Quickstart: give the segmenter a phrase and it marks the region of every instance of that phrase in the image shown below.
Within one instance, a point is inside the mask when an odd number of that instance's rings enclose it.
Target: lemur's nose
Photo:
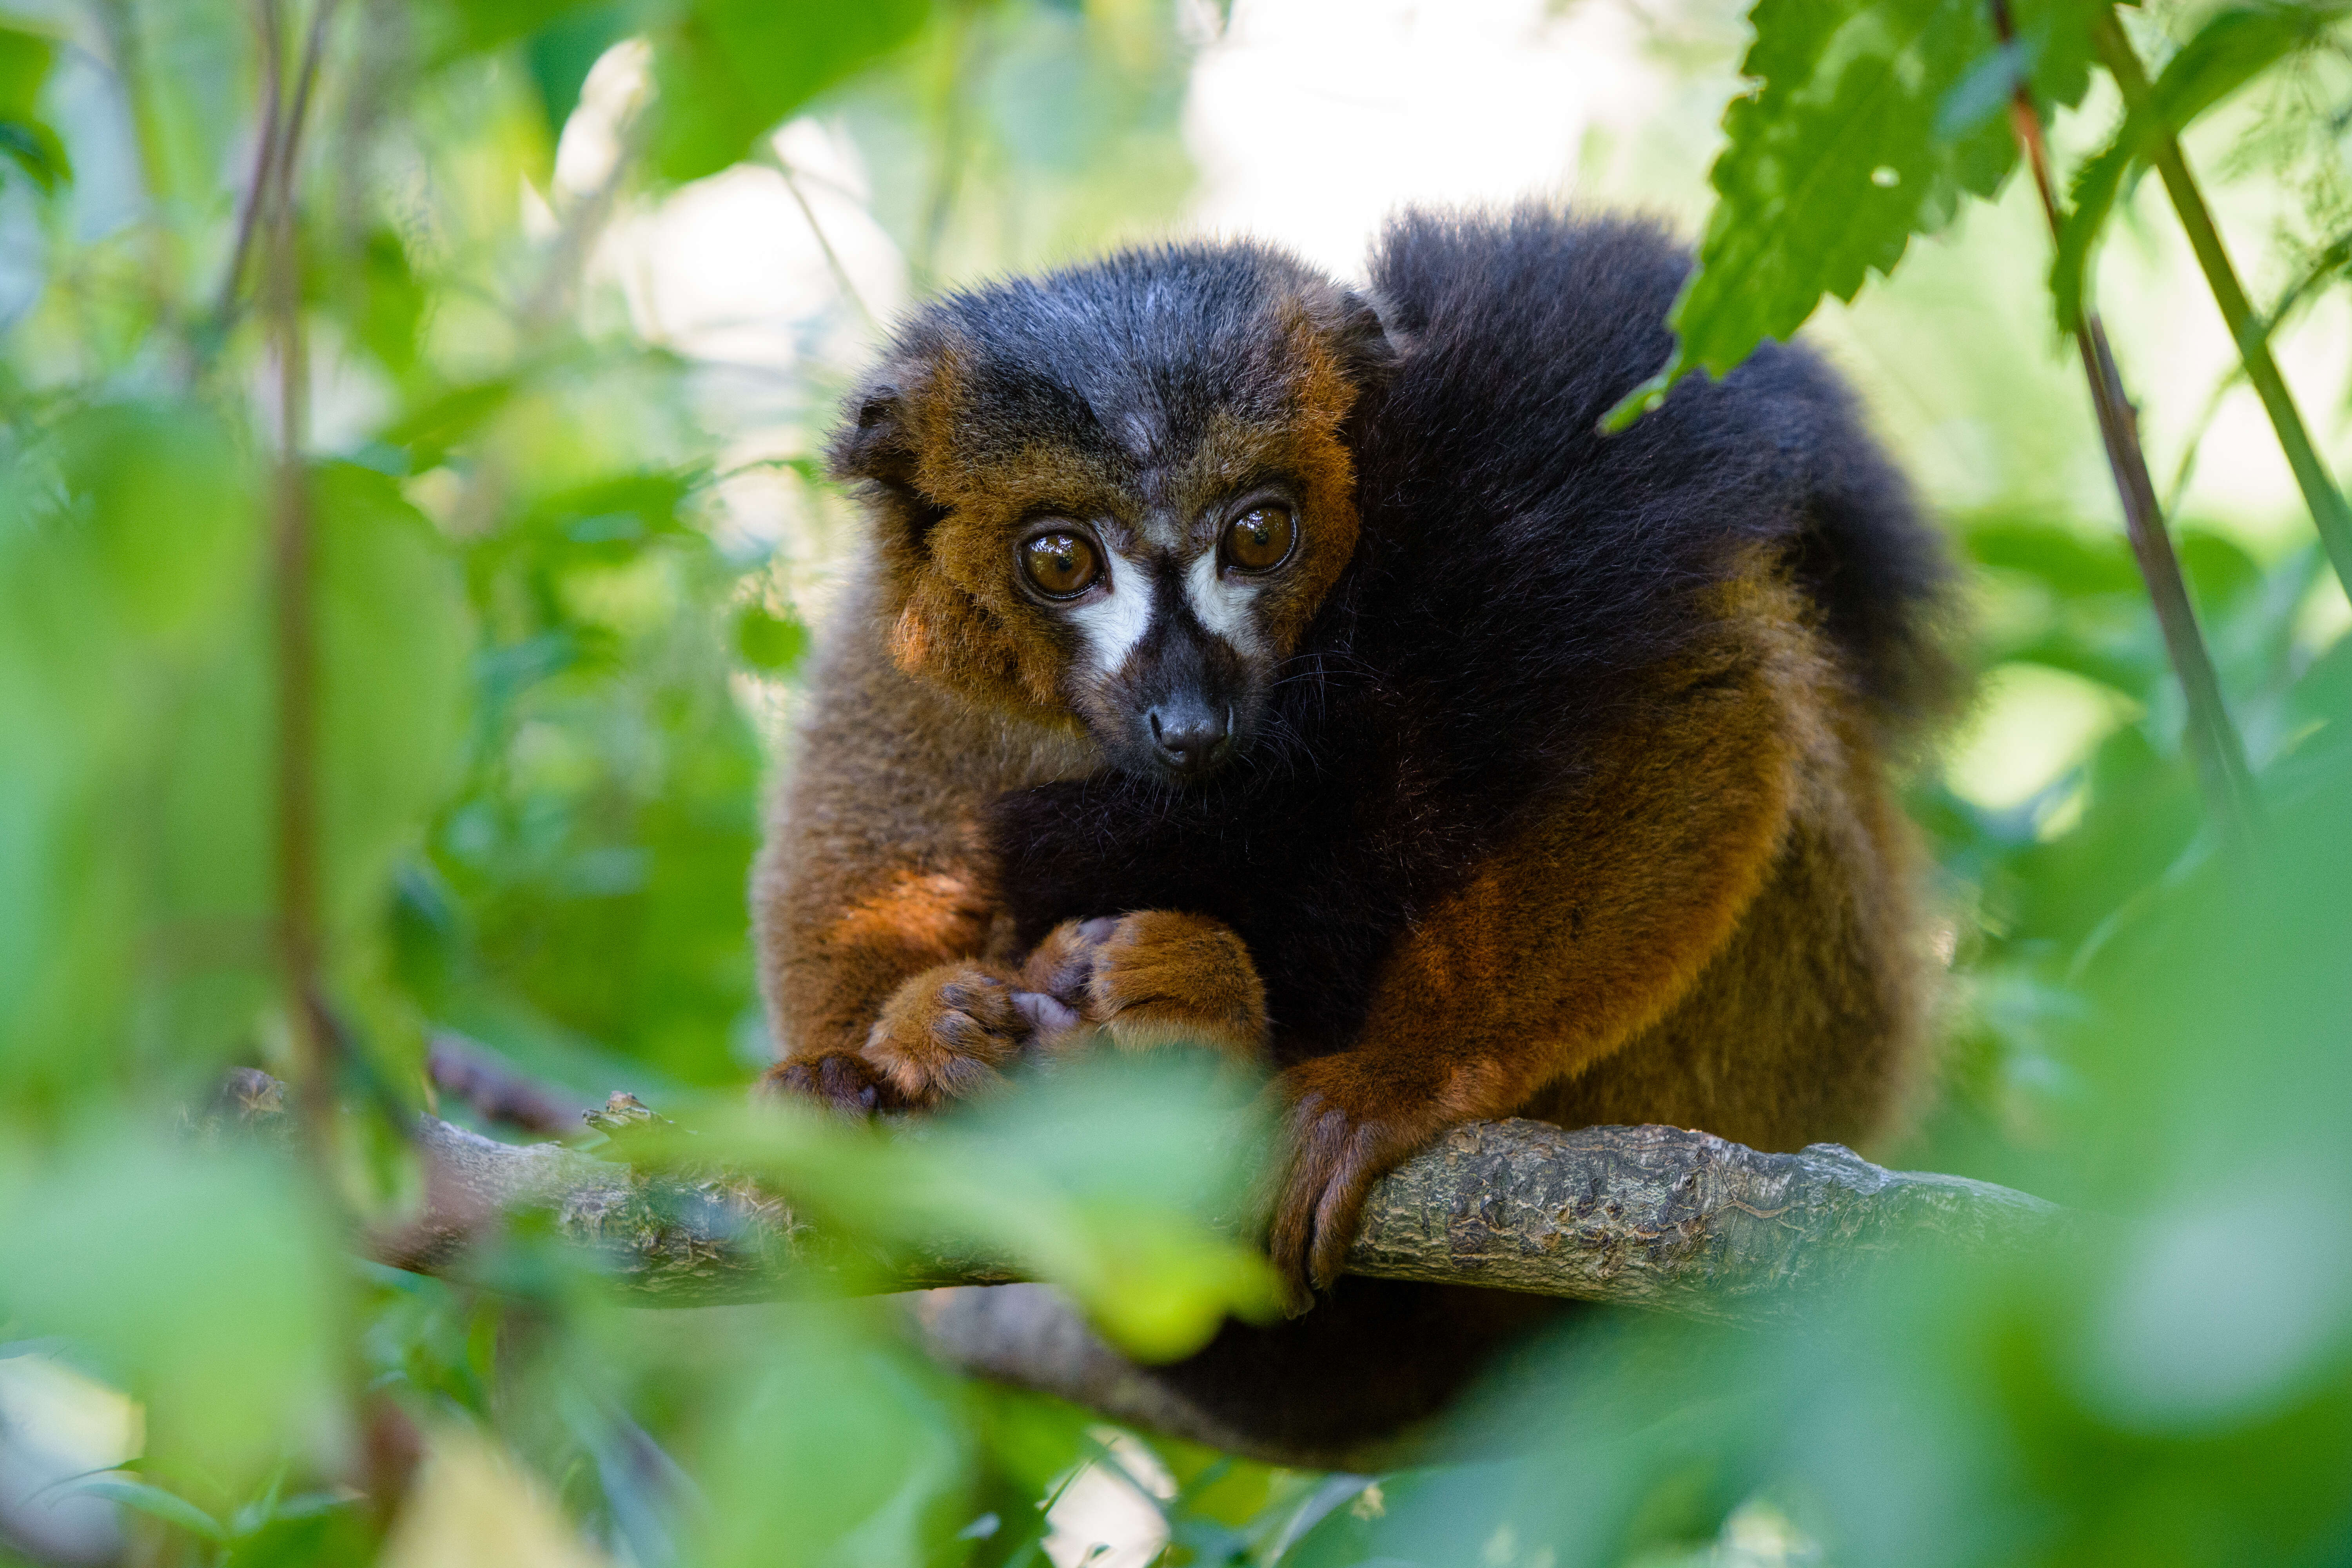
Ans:
[[[1216,710],[1197,698],[1181,698],[1152,708],[1146,716],[1162,762],[1186,777],[1202,776],[1222,760],[1230,733],[1229,710]]]

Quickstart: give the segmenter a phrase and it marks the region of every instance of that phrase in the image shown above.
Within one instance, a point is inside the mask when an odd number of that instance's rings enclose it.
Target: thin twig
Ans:
[[[2210,810],[2226,839],[2241,848],[2253,842],[2262,816],[2242,738],[2231,720],[2168,535],[2139,437],[2136,410],[2126,392],[2098,313],[2086,308],[2078,317],[2074,335],[2126,519],[2127,535],[2186,700],[2188,740]],[[2054,243],[2063,229],[2063,218],[2041,122],[2027,79],[2020,72],[2010,103],[2012,129],[2032,174]],[[2006,0],[1990,0],[1995,26],[2005,49],[2017,44]]]
[[[865,300],[831,242],[800,185],[792,164],[779,153],[773,153],[773,163],[816,242],[839,288],[869,328],[877,325],[877,319]]]
[[[2330,242],[2280,293],[2268,311],[2254,323],[2257,333],[2266,344],[2294,313],[2310,300],[2324,282],[2352,265],[2352,233],[2346,233]],[[2176,518],[2194,471],[2201,441],[2217,416],[2227,395],[2248,374],[2244,360],[2234,361],[2218,378],[2196,420],[2190,425],[2181,458],[2165,500],[2165,516]]]
[[[224,337],[239,312],[244,278],[256,237],[273,216],[268,208],[274,195],[290,192],[299,162],[300,134],[323,53],[325,33],[335,0],[319,0],[309,26],[290,107],[283,97],[282,16],[278,0],[260,0],[258,24],[262,45],[263,105],[253,167],[240,202],[235,239],[215,310],[215,332]]]
[[[2151,87],[2139,59],[2112,11],[2102,7],[2094,24],[2095,40],[2123,96],[2129,118],[2144,122],[2147,145],[2241,356],[2247,374],[2269,417],[2339,581],[2352,594],[2352,510],[2322,461],[2268,346],[2267,325],[2254,313],[2173,131],[2153,110]]]

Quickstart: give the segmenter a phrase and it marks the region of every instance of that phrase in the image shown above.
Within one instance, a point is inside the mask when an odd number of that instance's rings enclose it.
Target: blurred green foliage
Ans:
[[[692,1118],[698,1140],[872,1246],[961,1238],[1063,1284],[1139,1354],[1181,1354],[1227,1312],[1266,1309],[1264,1268],[1213,1228],[1249,1178],[1229,1086],[1191,1075],[1040,1080],[904,1148],[819,1124],[744,1121],[721,1099],[765,1054],[744,927],[767,724],[791,700],[838,518],[808,458],[869,301],[841,287],[793,329],[790,368],[763,383],[672,347],[598,247],[699,176],[746,166],[834,199],[845,176],[787,161],[765,133],[802,111],[856,156],[856,202],[918,285],[1053,259],[1174,216],[1190,174],[1176,131],[1198,15],[1146,0],[813,4],[745,0],[347,0],[327,16],[294,180],[312,440],[287,462],[258,264],[236,265],[273,57],[282,117],[298,91],[311,6],[214,0],[21,0],[0,22],[0,231],[28,249],[0,358],[0,1538],[62,1501],[103,1502],[90,1540],[143,1563],[1043,1563],[1055,1502],[1101,1481],[1159,1521],[1170,1563],[1294,1564],[2335,1563],[2352,1549],[2352,647],[2315,548],[2253,552],[2228,526],[2175,520],[2190,585],[2275,821],[2262,865],[2221,857],[2181,752],[2181,709],[2131,555],[2101,520],[2011,501],[1955,516],[1992,690],[2059,692],[2091,725],[2045,784],[1995,805],[1955,773],[1918,781],[1954,963],[1945,1091],[1906,1158],[2022,1185],[2105,1216],[2053,1252],[1993,1265],[1905,1258],[1771,1335],[1602,1318],[1513,1363],[1455,1421],[1482,1460],[1374,1479],[1276,1471],[940,1373],[878,1300],[655,1313],[622,1307],[582,1261],[523,1229],[460,1284],[353,1263],[348,1227],[395,1220],[417,1180],[394,1130],[424,1099],[426,1040],[454,1031],[583,1098],[624,1085]],[[1695,289],[1682,309],[1685,359],[1718,368],[1887,267],[2011,165],[1999,103],[2021,68],[2052,99],[2084,93],[2083,4],[2019,7],[2030,59],[1997,54],[1979,7],[1763,3]],[[330,1149],[221,1144],[187,1121],[231,1062],[299,1075],[279,962],[278,548],[290,493],[311,519],[321,979],[339,1063]],[[2333,9],[2166,10],[2135,27],[2189,118],[2250,80],[2259,103],[2231,177],[2344,191],[2345,43]],[[2124,132],[2082,170],[2063,285],[2137,156]],[[2340,237],[2284,236],[2298,305],[2341,280]],[[746,523],[745,475],[772,478],[783,522]],[[35,1364],[82,1401],[27,1417]]]

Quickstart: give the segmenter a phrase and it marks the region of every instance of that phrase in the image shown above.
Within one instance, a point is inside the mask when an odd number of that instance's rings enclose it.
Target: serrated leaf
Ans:
[[[929,14],[928,0],[867,0],[858,5],[836,5],[828,0],[696,0],[656,44],[657,122],[654,139],[654,165],[666,179],[686,181],[709,174],[742,158],[752,142],[804,102],[913,36]]]
[[[2051,289],[2060,331],[2073,332],[2081,315],[2090,249],[2133,177],[2152,155],[2157,140],[2168,132],[2176,135],[2279,59],[2322,37],[2325,28],[2352,10],[2352,5],[2231,6],[2210,17],[2165,67],[2150,88],[2147,115],[2127,117],[2107,146],[2082,164],[2072,182],[2069,209],[2060,233],[2051,271]]]
[[[145,1482],[106,1477],[84,1480],[66,1489],[68,1492],[94,1496],[126,1506],[174,1525],[215,1544],[227,1544],[229,1532],[208,1513],[173,1493]]]
[[[1826,295],[1850,301],[1870,273],[1890,273],[1914,237],[1944,227],[1966,195],[1990,196],[2016,161],[2011,133],[2000,110],[2021,71],[2042,100],[2074,103],[2086,88],[2093,0],[2036,0],[2015,6],[2019,38],[2013,50],[1999,46],[1984,0],[1759,0],[1750,16],[1757,37],[1741,68],[1759,86],[1727,108],[1724,125],[1729,142],[1710,174],[1717,196],[1690,277],[1668,317],[1678,342],[1670,363],[1612,411],[1607,424],[1621,428],[1693,369],[1727,374],[1766,339],[1788,340]]]

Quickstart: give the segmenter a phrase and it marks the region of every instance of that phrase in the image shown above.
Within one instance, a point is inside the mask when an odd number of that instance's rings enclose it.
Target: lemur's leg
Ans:
[[[1364,1025],[1350,1047],[1288,1068],[1277,1087],[1288,1106],[1289,1154],[1270,1224],[1269,1250],[1303,1300],[1306,1282],[1327,1285],[1339,1274],[1370,1184],[1450,1125],[1509,1114],[1546,1081],[1572,1074],[1613,1050],[1671,1007],[1725,942],[1764,879],[1781,841],[1800,782],[1827,738],[1804,734],[1805,715],[1823,712],[1820,695],[1790,691],[1811,664],[1790,649],[1750,647],[1708,663],[1599,748],[1588,780],[1400,934],[1377,976]]]
[[[1121,1049],[1142,1049],[1168,1044],[1201,1044],[1245,1061],[1261,1058],[1268,1035],[1265,988],[1242,938],[1223,923],[1202,916],[1169,910],[1147,910],[1118,917],[1066,922],[1050,933],[1024,965],[1024,984],[1070,1010],[1075,1022],[1093,1026]],[[1076,1037],[1064,1031],[1048,1044]]]

